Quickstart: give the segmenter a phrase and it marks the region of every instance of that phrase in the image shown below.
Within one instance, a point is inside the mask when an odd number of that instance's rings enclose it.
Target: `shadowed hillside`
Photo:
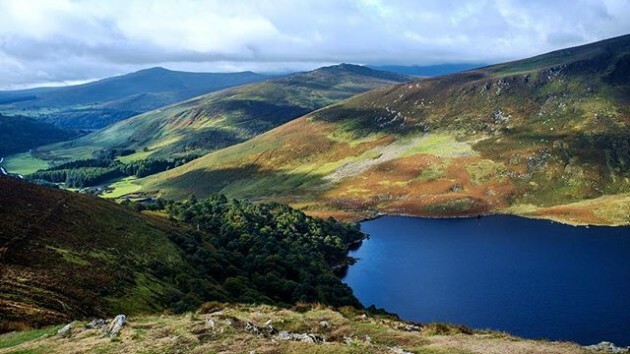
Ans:
[[[0,115],[0,157],[30,150],[39,146],[53,143],[69,139],[79,135],[76,132],[59,128],[51,124],[45,123],[32,118],[16,116],[4,116]]]
[[[299,302],[328,304],[334,306],[360,306],[349,287],[336,278],[333,269],[347,264],[348,246],[364,238],[356,226],[314,219],[284,205],[274,204],[256,205],[219,196],[203,200],[192,199],[182,203],[154,201],[155,212],[143,214],[126,207],[94,197],[43,187],[0,176],[0,217],[3,221],[0,232],[0,332],[58,323],[72,319],[113,315],[122,312],[129,314],[158,312],[167,309],[177,312],[189,311],[210,300],[229,302],[263,303],[285,306]]]
[[[574,223],[630,224],[629,196],[630,190],[630,118],[628,69],[630,61],[630,35],[578,47],[562,50],[532,58],[451,75],[377,89],[310,114],[244,143],[208,155],[177,168],[140,181],[144,190],[176,198],[194,192],[197,196],[220,191],[235,196],[266,200],[272,199],[290,202],[314,215],[333,215],[346,218],[366,217],[380,213],[437,216],[456,216],[500,212],[546,217]]]
[[[9,115],[22,115],[40,119],[44,121],[61,127],[75,129],[97,129],[144,112],[206,93],[230,87],[265,80],[266,76],[249,72],[237,73],[193,73],[173,71],[161,68],[152,68],[128,74],[79,85],[50,88],[40,88],[25,90],[0,92],[0,112]]]

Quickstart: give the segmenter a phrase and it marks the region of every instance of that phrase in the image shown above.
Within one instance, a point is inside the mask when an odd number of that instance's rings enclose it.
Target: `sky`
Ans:
[[[15,89],[45,85],[73,84],[157,66],[177,70],[207,72],[232,72],[236,71],[279,72],[307,70],[342,62],[375,65],[428,65],[448,63],[498,63],[630,33],[630,0],[336,0],[68,0],[0,0],[0,89]]]

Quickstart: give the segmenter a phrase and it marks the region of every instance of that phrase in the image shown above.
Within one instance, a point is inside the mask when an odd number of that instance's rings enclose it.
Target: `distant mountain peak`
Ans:
[[[311,71],[314,73],[330,74],[335,75],[344,73],[356,75],[366,76],[401,82],[409,81],[411,79],[409,76],[389,71],[379,70],[360,65],[345,63],[324,67]]]

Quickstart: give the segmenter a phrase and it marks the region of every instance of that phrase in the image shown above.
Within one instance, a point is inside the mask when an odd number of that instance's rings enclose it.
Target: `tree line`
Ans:
[[[129,151],[125,150],[112,153],[111,151],[95,153],[96,158],[78,160],[60,164],[46,169],[37,171],[26,177],[32,180],[41,180],[53,183],[63,183],[69,188],[80,188],[94,186],[104,183],[113,179],[130,176],[134,176],[140,178],[164,171],[184,164],[198,157],[197,155],[188,155],[180,158],[164,159],[145,159],[124,163],[116,159],[117,156],[124,156],[123,153],[129,154]]]

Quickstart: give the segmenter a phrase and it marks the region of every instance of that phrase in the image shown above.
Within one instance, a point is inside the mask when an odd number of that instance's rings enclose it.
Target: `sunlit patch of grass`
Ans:
[[[117,158],[120,162],[124,163],[128,163],[139,160],[147,159],[152,153],[153,152],[147,149],[146,150],[142,150],[129,155],[123,156],[121,156]]]
[[[122,196],[137,192],[141,187],[133,182],[137,180],[137,178],[132,176],[131,177],[127,177],[117,181],[111,184],[107,187],[106,191],[101,194],[101,197],[108,199],[114,199],[122,197]]]
[[[401,156],[402,157],[410,156],[416,154],[427,154],[442,157],[471,156],[469,155],[476,155],[469,143],[457,141],[454,136],[445,134],[428,134],[419,139],[412,141],[416,144],[411,145]]]
[[[45,169],[49,167],[49,163],[46,161],[33,156],[30,152],[27,152],[6,157],[2,165],[9,173],[14,173],[23,175],[27,175],[37,171],[41,169]]]

